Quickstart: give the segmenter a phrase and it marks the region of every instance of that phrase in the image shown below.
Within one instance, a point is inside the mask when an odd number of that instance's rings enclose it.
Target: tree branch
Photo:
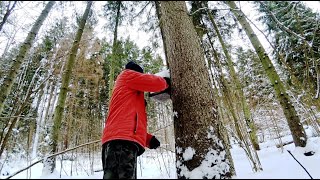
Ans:
[[[37,119],[32,117],[18,116],[10,116],[8,117],[0,117],[0,119],[4,119],[17,118],[30,119]]]
[[[146,8],[150,3],[150,1],[147,3],[146,4],[132,19],[134,19],[142,14]]]
[[[188,15],[191,16],[192,16],[202,10],[241,10],[239,9],[226,8],[224,9],[225,8],[219,9],[210,9],[207,7],[202,7],[204,8],[200,8]]]
[[[264,3],[264,2],[259,1],[259,2],[265,9],[269,14],[273,20],[274,20],[277,25],[278,23],[279,28],[286,32],[295,36],[296,37],[305,41],[306,39],[303,37],[294,32],[280,22],[275,16],[266,6]]]
[[[55,157],[56,156],[70,151],[84,146],[96,143],[101,142],[101,140],[98,140],[90,142],[74,147],[69,149],[63,150],[65,151],[58,152],[54,154],[50,155],[39,160],[20,170],[14,173],[5,179],[9,179],[14,176],[30,168],[36,164],[43,161],[44,160],[51,157]]]

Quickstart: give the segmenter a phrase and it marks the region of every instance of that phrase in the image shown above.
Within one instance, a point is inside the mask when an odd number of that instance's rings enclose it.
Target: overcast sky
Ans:
[[[17,6],[20,8],[14,14],[19,17],[18,21],[14,24],[20,26],[20,30],[16,34],[15,41],[23,41],[27,34],[23,32],[23,27],[25,31],[29,31],[30,23],[34,22],[41,12],[44,6],[37,6],[38,8],[34,7],[37,2],[31,1],[27,2],[25,1],[22,6]],[[142,31],[138,31],[139,25],[131,26],[128,25],[120,27],[119,32],[119,36],[126,38],[128,36],[130,36],[131,40],[135,41],[137,45],[141,48],[145,46],[150,45],[149,38],[153,35]],[[252,5],[246,1],[240,1],[242,7],[247,7],[242,9],[244,12],[251,20],[255,22],[257,26],[262,30],[262,23],[254,21],[257,16],[258,13],[252,10]],[[80,15],[84,12],[85,6],[85,1],[73,1],[74,7],[72,10],[68,9],[64,9],[63,13],[68,15],[72,21],[75,19],[72,15],[75,8]],[[99,18],[99,25],[95,28],[96,36],[100,38],[105,37],[109,39],[113,38],[111,32],[107,33],[101,28],[106,24],[106,20],[102,18]],[[54,23],[56,18],[61,16],[61,12],[56,11],[50,12],[48,17],[44,23],[43,27],[49,26]],[[302,1],[314,10],[320,12],[320,1]],[[102,7],[105,3],[105,1],[95,1],[94,6],[94,10],[99,14],[101,14]],[[268,44],[261,33],[252,26],[259,38],[268,50]],[[2,53],[8,40],[7,38],[0,37],[0,53]],[[243,41],[236,37],[235,37],[234,42]],[[164,51],[160,50],[158,52],[162,54],[160,55],[164,58],[163,52]],[[44,28],[40,28],[40,34],[43,34]],[[162,45],[162,41],[160,44]]]

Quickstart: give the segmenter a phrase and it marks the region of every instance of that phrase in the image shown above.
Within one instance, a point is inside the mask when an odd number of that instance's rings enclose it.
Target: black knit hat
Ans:
[[[125,69],[130,69],[138,72],[143,73],[143,70],[139,65],[132,61],[131,61],[127,63],[125,67]]]

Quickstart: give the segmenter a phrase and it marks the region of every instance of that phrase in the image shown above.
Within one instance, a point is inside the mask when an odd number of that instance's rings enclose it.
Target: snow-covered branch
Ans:
[[[294,32],[287,27],[278,20],[272,12],[268,9],[264,3],[264,2],[259,1],[259,2],[265,9],[269,14],[271,17],[276,23],[277,25],[278,23],[279,28],[290,34],[294,35],[296,37],[305,41],[306,39],[303,37]]]

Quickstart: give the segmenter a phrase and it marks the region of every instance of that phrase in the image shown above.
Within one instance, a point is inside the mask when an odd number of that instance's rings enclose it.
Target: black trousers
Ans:
[[[138,148],[136,144],[130,141],[120,140],[113,140],[102,145],[102,160],[104,175],[103,174],[103,179],[136,179],[137,177],[136,173],[137,165],[137,158]]]

